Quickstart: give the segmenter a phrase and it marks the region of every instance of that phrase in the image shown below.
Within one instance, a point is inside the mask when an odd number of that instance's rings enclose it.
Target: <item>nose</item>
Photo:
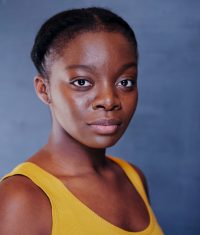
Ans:
[[[105,87],[98,91],[98,95],[96,97],[92,105],[92,108],[95,110],[101,109],[107,111],[120,110],[121,108],[121,104],[120,99],[117,93],[113,87],[109,87],[105,88]]]

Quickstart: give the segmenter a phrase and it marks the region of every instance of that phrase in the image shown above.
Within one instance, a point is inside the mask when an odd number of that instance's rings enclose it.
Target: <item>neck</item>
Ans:
[[[56,165],[72,173],[92,171],[98,171],[105,166],[106,162],[105,153],[105,149],[94,149],[86,146],[77,141],[62,129],[57,126],[53,125],[53,126],[47,145],[45,146],[45,150],[48,151],[50,158],[51,156],[51,161],[55,162]]]

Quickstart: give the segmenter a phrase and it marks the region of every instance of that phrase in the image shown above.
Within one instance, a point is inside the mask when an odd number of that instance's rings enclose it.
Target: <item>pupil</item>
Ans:
[[[80,80],[78,81],[79,85],[84,85],[85,84],[85,80],[81,79],[83,80]]]
[[[128,82],[127,80],[124,80],[121,82],[123,86],[127,86]]]

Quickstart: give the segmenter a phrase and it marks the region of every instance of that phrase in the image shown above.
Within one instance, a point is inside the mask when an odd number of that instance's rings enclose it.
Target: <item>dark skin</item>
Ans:
[[[47,144],[28,160],[36,164],[56,177],[79,199],[97,214],[116,226],[129,231],[143,231],[148,225],[150,219],[144,202],[123,171],[117,164],[107,158],[105,153],[106,148],[115,144],[125,131],[136,109],[138,96],[137,85],[137,60],[134,48],[126,38],[120,33],[96,32],[90,32],[79,35],[64,47],[61,54],[54,56],[54,61],[50,56],[47,60],[47,65],[49,72],[49,81],[39,75],[35,79],[35,87],[38,97],[50,107],[52,118],[52,130]],[[0,185],[0,234],[37,234],[46,235],[51,234],[52,224],[50,202],[44,193],[26,177],[20,176],[14,176],[3,181]],[[144,177],[139,169],[135,168],[141,176],[145,184]]]

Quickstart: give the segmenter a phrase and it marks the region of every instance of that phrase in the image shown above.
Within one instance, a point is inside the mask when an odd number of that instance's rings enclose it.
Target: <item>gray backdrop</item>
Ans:
[[[167,234],[178,235],[199,234],[200,226],[199,198],[200,194],[199,154],[200,138],[200,101],[199,97],[200,81],[199,75],[200,49],[200,0],[194,0],[156,0],[152,1],[136,0],[81,0],[59,0],[55,1],[47,0],[0,0],[0,70],[1,74],[0,81],[0,176],[11,170],[14,166],[27,158],[46,142],[50,126],[49,110],[36,98],[33,87],[33,79],[35,72],[29,55],[35,34],[42,22],[55,13],[73,7],[84,7],[93,5],[111,8],[125,18],[135,30],[139,44],[140,56],[139,86],[140,96],[138,109],[129,129],[116,147],[109,150],[113,155],[120,156],[138,165],[146,174],[150,188],[151,202],[160,223]]]

